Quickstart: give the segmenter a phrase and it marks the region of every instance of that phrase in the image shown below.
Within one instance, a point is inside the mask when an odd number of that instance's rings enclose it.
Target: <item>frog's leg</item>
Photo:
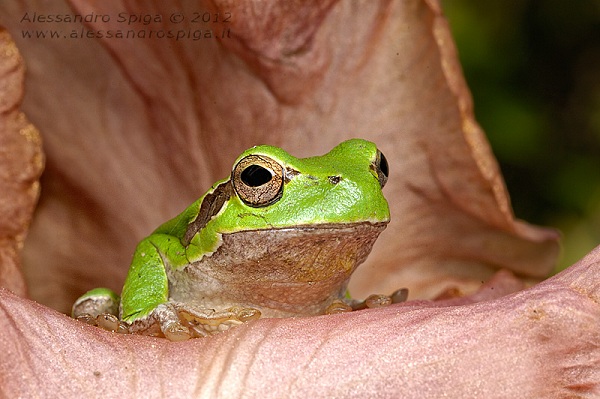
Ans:
[[[136,249],[130,269],[123,288],[120,311],[121,318],[124,322],[131,323],[130,331],[142,333],[152,330],[153,325],[158,324],[162,333],[170,340],[178,341],[187,339],[191,337],[190,330],[181,324],[177,312],[168,300],[168,280],[163,259],[157,247],[173,249],[180,246],[180,253],[185,255],[185,249],[176,237],[163,234],[154,234],[140,242]]]
[[[114,292],[107,288],[96,288],[87,292],[77,299],[73,305],[71,314],[73,318],[78,318],[87,315],[95,317],[103,313],[118,315],[120,297]]]
[[[97,326],[110,331],[116,331],[122,333],[128,333],[127,326],[119,321],[118,316],[120,297],[114,292],[107,288],[97,288],[87,292],[76,300],[72,308],[72,317],[91,325]]]

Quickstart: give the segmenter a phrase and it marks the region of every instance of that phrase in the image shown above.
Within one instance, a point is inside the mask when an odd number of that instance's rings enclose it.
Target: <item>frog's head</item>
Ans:
[[[322,314],[334,301],[343,297],[347,283],[353,271],[366,258],[378,236],[389,221],[390,216],[387,202],[381,192],[389,174],[386,159],[372,142],[356,139],[341,143],[325,155],[301,159],[293,157],[283,150],[272,146],[257,146],[246,151],[235,161],[230,177],[217,183],[180,220],[189,221],[182,242],[186,248],[181,267],[193,262],[178,282],[170,278],[170,293],[175,297],[193,300],[200,291],[205,304],[221,304],[225,301],[260,308],[264,316]],[[189,279],[200,282],[196,288],[190,290]]]
[[[389,222],[390,216],[388,204],[381,191],[388,177],[388,166],[385,157],[377,148],[374,143],[360,139],[353,139],[341,143],[325,155],[299,159],[276,147],[264,145],[251,148],[242,153],[235,162],[230,177],[219,182],[201,199],[198,220],[204,219],[201,226],[190,225],[189,239],[202,248],[201,253],[211,252],[219,235],[243,231],[328,226],[345,226],[356,223],[385,224]]]
[[[233,194],[225,214],[229,222],[226,230],[249,229],[258,229],[276,227],[315,226],[321,224],[345,224],[359,222],[380,223],[389,221],[389,207],[381,191],[388,177],[388,167],[386,159],[373,143],[358,138],[341,143],[325,155],[301,159],[295,158],[280,148],[269,146],[258,146],[245,151],[235,162],[230,179],[233,189]]]

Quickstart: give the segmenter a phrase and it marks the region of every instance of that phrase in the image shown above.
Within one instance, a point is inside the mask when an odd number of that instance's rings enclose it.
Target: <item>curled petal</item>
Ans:
[[[597,300],[599,294],[600,252],[600,248],[566,271],[530,289],[492,299],[493,285],[485,288],[487,301],[459,305],[454,301],[414,301],[392,306],[328,316],[293,319],[264,319],[249,323],[213,337],[174,344],[163,339],[110,333],[75,321],[39,305],[0,290],[0,317],[3,333],[0,337],[0,347],[4,356],[0,368],[5,390],[26,397],[44,392],[67,398],[101,394],[110,397],[125,392],[133,396],[156,397],[237,397],[249,393],[262,397],[457,397],[498,398],[596,396],[600,393],[600,309]],[[505,293],[510,276],[504,273],[496,277],[499,295]]]
[[[0,286],[8,288],[21,295],[25,295],[26,288],[21,269],[21,250],[39,193],[39,179],[44,163],[39,132],[27,119],[20,109],[23,93],[24,65],[20,55],[8,32],[0,27]]]

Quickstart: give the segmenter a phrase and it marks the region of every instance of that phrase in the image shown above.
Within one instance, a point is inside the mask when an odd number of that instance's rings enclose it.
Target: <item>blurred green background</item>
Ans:
[[[476,117],[488,136],[505,178],[516,216],[532,223],[556,227],[563,232],[563,254],[558,269],[569,266],[600,244],[600,0],[580,0],[573,2],[561,0],[509,0],[490,2],[475,0],[442,0],[444,11],[450,23],[466,78],[474,99]]]

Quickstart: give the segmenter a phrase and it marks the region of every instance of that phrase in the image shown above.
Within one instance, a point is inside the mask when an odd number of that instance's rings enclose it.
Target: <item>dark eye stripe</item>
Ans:
[[[227,181],[220,184],[210,193],[206,194],[200,206],[199,213],[195,220],[190,223],[187,228],[182,243],[185,247],[189,244],[196,233],[206,226],[209,220],[220,211],[225,204],[230,199],[232,192],[231,181]]]

